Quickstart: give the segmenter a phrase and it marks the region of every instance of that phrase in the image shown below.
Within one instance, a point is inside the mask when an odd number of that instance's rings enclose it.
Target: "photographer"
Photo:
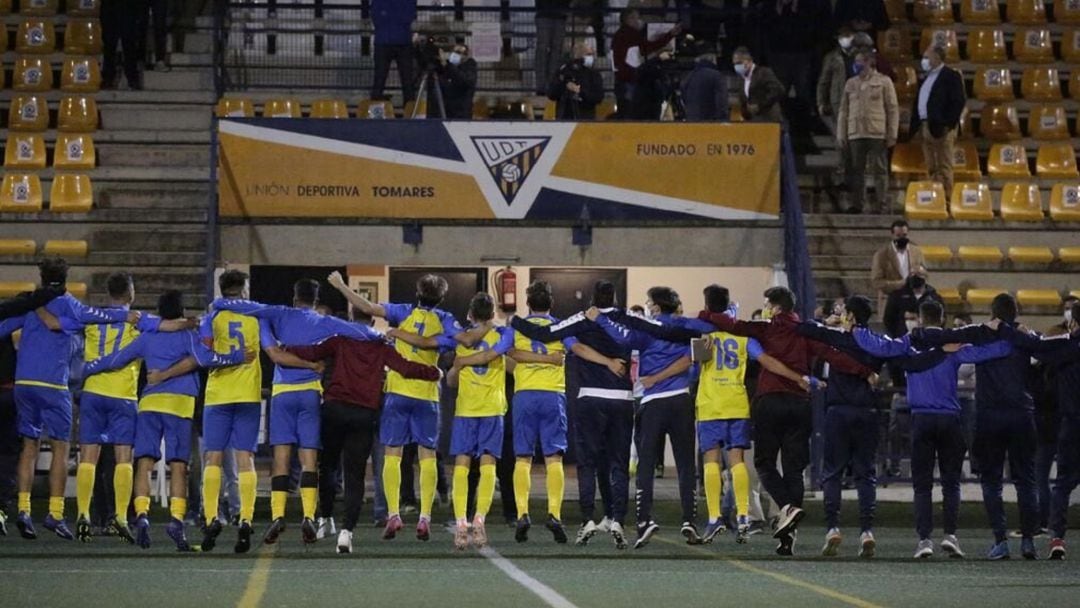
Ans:
[[[574,59],[560,67],[549,86],[547,94],[548,98],[557,102],[556,117],[562,120],[592,120],[596,118],[596,106],[603,100],[604,94],[602,76],[593,68],[595,61],[595,54],[589,45],[580,42],[574,45]]]
[[[440,66],[437,70],[444,103],[446,119],[461,120],[468,120],[472,118],[473,103],[477,80],[477,62],[469,56],[469,49],[465,44],[455,44],[448,54],[440,53]],[[430,92],[428,98],[428,117],[436,117],[437,113],[432,104]]]
[[[687,121],[729,121],[729,103],[727,77],[718,69],[716,54],[703,48],[695,61],[693,70],[684,79],[682,85],[682,97]]]

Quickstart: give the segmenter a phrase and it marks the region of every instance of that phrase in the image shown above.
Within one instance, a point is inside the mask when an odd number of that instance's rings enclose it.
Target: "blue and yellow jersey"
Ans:
[[[93,324],[85,326],[84,361],[88,363],[114,353],[128,346],[143,332],[153,332],[158,330],[161,319],[155,316],[144,314],[136,327],[126,323]],[[138,399],[138,383],[140,362],[136,360],[120,369],[87,377],[84,382],[83,391],[106,397],[133,401]],[[126,307],[111,307],[107,310],[127,310]]]
[[[515,391],[529,390],[565,393],[565,370],[563,365],[532,363],[517,363],[514,370]],[[571,337],[563,340],[545,343],[531,340],[519,332],[515,332],[514,343],[514,349],[539,354],[550,354],[569,351],[578,340]],[[531,315],[523,319],[528,322],[544,326],[560,322],[555,318],[549,315]]]
[[[260,330],[259,321],[253,317],[229,311],[215,311],[204,317],[200,332],[201,337],[216,354],[223,355],[260,349]],[[261,402],[262,374],[260,362],[257,358],[251,362],[211,371],[208,378],[205,399],[205,406]]]
[[[505,383],[505,358],[501,356],[513,349],[515,332],[509,328],[493,328],[473,347],[458,345],[455,352],[458,357],[464,357],[487,351],[494,351],[500,355],[486,366],[472,366],[461,368],[458,381],[458,393],[455,411],[456,417],[479,417],[500,416],[505,414],[507,406]]]
[[[386,312],[386,319],[391,325],[424,337],[433,337],[442,336],[450,340],[462,331],[461,325],[449,313],[437,308],[426,308],[411,304],[388,304],[382,304]],[[385,392],[425,401],[439,401],[439,382],[407,379],[396,371],[390,370],[387,375]],[[436,366],[440,351],[414,347],[398,339],[394,345],[396,351],[409,361],[431,366]]]
[[[745,378],[748,359],[756,360],[763,350],[754,339],[717,331],[703,336],[709,340],[711,359],[700,364],[700,377],[696,401],[697,419],[700,422],[715,420],[745,419],[750,418],[750,405],[745,383]]]

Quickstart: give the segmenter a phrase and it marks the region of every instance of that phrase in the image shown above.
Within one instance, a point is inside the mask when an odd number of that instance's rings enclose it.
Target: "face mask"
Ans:
[[[856,63],[852,65],[853,74],[857,76],[863,72],[865,68],[864,64]]]
[[[739,63],[734,65],[734,71],[740,76],[745,77],[748,70],[746,64]]]
[[[895,239],[894,240],[894,244],[898,250],[905,250],[910,241],[907,237],[900,237]]]
[[[917,328],[918,328],[919,324],[917,320],[906,320],[905,325],[908,332],[910,332]]]
[[[591,55],[587,55],[583,57],[583,65],[588,68],[591,68],[594,64],[595,60],[595,56]]]
[[[931,69],[930,59],[924,57],[921,60],[921,67],[924,72],[929,72]]]
[[[449,53],[448,62],[453,65],[459,65],[462,60],[462,56],[456,52]]]
[[[852,46],[853,38],[854,37],[846,36],[838,39],[838,43],[843,50],[848,50]]]

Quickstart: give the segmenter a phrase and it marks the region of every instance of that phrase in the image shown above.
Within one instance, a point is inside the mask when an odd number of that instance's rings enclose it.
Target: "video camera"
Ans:
[[[441,56],[441,52],[449,47],[451,43],[448,38],[444,36],[426,35],[419,40],[416,46],[416,55],[422,71],[435,70],[440,69],[442,65]]]

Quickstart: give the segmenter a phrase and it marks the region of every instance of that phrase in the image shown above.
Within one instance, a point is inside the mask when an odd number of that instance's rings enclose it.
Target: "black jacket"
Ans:
[[[560,66],[548,87],[548,98],[557,102],[556,117],[562,120],[591,120],[596,118],[596,106],[603,100],[604,92],[602,76],[594,69],[586,67],[580,60],[575,60]],[[572,93],[566,86],[571,82],[578,84],[582,88],[578,94]]]
[[[630,351],[616,342],[598,325],[588,320],[583,313],[577,313],[558,323],[543,326],[529,322],[519,317],[511,318],[511,327],[533,341],[548,342],[573,337],[606,357],[622,359],[630,364]],[[621,377],[613,373],[605,366],[578,358],[579,388],[592,388],[623,391],[632,391],[633,387],[628,374]],[[606,316],[620,311],[616,309],[603,311]]]
[[[957,128],[966,103],[966,96],[963,78],[960,73],[946,65],[942,67],[941,71],[932,87],[927,104],[927,122],[932,136],[936,138],[943,137],[948,130]],[[916,94],[911,116],[911,135],[916,134],[921,124],[918,112],[918,95]]]
[[[715,63],[704,61],[699,61],[694,64],[694,69],[682,81],[682,95],[687,121],[729,121],[729,107],[727,78],[717,67]]]
[[[1045,339],[1023,333],[1003,324],[997,334],[1003,339],[1009,340],[1014,346],[1030,352],[1050,370],[1054,373],[1057,381],[1055,387],[1058,399],[1058,413],[1063,418],[1067,418],[1076,423],[1080,423],[1080,332],[1075,332],[1071,335]]]
[[[62,289],[40,288],[32,292],[24,292],[10,299],[0,302],[0,320],[23,315],[47,304],[66,292]]]
[[[468,120],[472,118],[473,106],[477,80],[477,62],[471,58],[464,58],[458,66],[448,63],[439,70],[439,81],[442,92],[447,119]],[[438,110],[429,94],[428,109],[428,118],[438,118]]]

